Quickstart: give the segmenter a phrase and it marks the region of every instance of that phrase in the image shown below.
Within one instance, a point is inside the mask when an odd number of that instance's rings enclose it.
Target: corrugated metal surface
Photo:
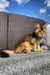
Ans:
[[[17,41],[26,34],[31,33],[33,32],[35,23],[37,22],[41,22],[39,23],[42,24],[45,22],[42,20],[30,17],[20,15],[14,14],[9,14],[2,12],[0,12],[0,49],[7,49],[5,48],[12,49],[13,48],[16,41]]]
[[[5,13],[0,13],[0,49],[6,49],[7,47],[7,14]]]

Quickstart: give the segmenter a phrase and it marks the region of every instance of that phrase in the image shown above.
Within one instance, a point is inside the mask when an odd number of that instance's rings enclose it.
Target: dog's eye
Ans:
[[[46,33],[44,30],[43,33]]]
[[[41,33],[41,31],[38,32]]]

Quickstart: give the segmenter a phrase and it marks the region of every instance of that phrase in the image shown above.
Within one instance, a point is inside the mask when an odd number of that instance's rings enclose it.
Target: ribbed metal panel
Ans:
[[[7,14],[5,13],[0,13],[0,49],[6,49],[7,47]]]

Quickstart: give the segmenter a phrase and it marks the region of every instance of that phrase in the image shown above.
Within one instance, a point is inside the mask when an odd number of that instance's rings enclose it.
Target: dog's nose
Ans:
[[[40,34],[43,36],[43,33]]]

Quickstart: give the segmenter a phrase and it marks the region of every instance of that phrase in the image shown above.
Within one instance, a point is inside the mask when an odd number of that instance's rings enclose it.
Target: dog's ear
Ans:
[[[44,26],[44,28],[47,28],[48,23],[45,23]]]
[[[40,26],[41,25],[37,22],[35,25],[35,29],[38,29]]]

